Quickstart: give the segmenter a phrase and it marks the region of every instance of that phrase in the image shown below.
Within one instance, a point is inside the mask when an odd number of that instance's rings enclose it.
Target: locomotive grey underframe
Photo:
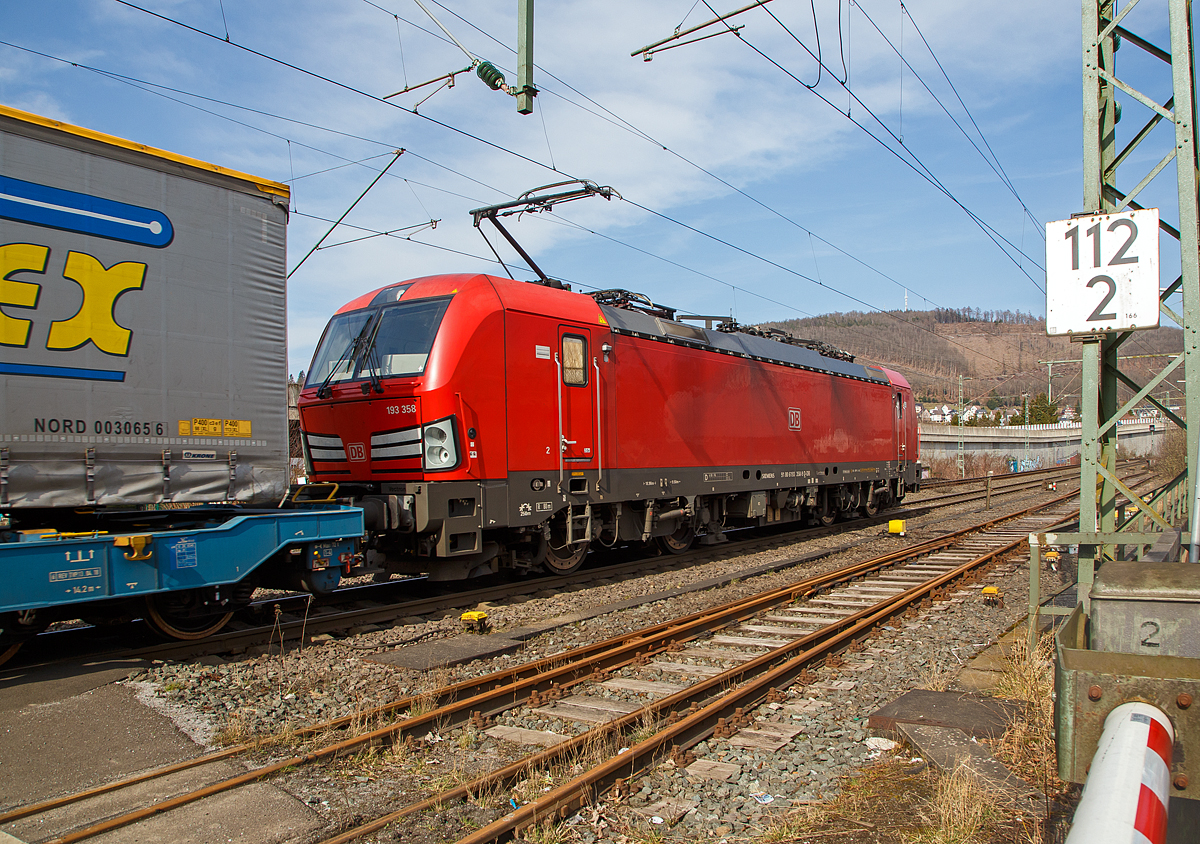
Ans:
[[[820,489],[871,482],[897,496],[917,484],[919,464],[908,462],[901,467],[894,461],[812,466],[797,465],[659,469],[615,469],[574,471],[565,478],[560,492],[556,472],[518,472],[500,480],[382,483],[380,491],[384,496],[398,496],[397,505],[408,508],[413,518],[412,531],[417,535],[436,533],[438,566],[453,565],[456,557],[467,567],[488,562],[497,555],[484,544],[486,531],[539,526],[569,506],[593,505],[593,511],[613,505],[696,497],[727,497],[735,501],[748,495],[746,512],[738,518],[764,522],[769,519],[752,495],[762,493],[767,504],[772,494],[782,491],[814,492]],[[650,536],[670,535],[681,526],[678,518],[654,522]],[[535,479],[549,484],[540,492],[532,489]],[[623,515],[621,537],[627,539],[627,520]],[[777,521],[793,520],[794,514]]]

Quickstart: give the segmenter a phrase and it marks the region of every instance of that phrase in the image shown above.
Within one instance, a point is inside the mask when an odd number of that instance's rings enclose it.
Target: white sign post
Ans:
[[[1047,335],[1089,334],[1099,332],[1153,329],[1159,326],[1159,209],[1141,210],[1091,215],[1046,223],[1046,260]]]

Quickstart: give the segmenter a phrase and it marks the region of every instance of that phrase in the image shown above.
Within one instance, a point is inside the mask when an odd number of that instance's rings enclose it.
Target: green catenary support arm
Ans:
[[[534,108],[533,101],[537,91],[533,84],[533,71],[534,65],[533,54],[534,0],[518,0],[518,52],[517,89],[518,113],[523,114],[531,114]]]

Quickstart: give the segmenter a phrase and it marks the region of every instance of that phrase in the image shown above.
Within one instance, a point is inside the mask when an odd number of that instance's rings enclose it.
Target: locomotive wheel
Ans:
[[[837,514],[836,505],[828,488],[820,491],[817,504],[812,512],[814,523],[822,527],[828,527],[832,525],[836,518]]]
[[[695,538],[695,532],[690,524],[682,526],[670,535],[657,537],[658,545],[666,552],[672,554],[681,554],[687,551],[692,545]]]
[[[173,613],[165,603],[159,601],[160,596],[152,595],[146,597],[146,612],[145,619],[151,628],[165,637],[180,640],[199,640],[215,634],[229,622],[233,615],[232,611],[216,615],[197,617],[184,616]]]
[[[573,572],[581,566],[588,549],[588,542],[583,542],[572,545],[555,546],[553,536],[551,541],[548,545],[543,565],[549,573],[557,575],[565,575]]]
[[[862,509],[865,516],[869,518],[874,516],[878,513],[879,509],[876,497],[872,495],[867,495],[867,502]]]

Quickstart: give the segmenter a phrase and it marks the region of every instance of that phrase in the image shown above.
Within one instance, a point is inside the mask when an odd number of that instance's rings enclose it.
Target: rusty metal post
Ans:
[[[1030,573],[1029,604],[1027,622],[1028,629],[1027,633],[1028,651],[1031,660],[1036,647],[1037,637],[1037,630],[1040,618],[1040,535],[1030,533],[1028,540],[1030,552]]]

